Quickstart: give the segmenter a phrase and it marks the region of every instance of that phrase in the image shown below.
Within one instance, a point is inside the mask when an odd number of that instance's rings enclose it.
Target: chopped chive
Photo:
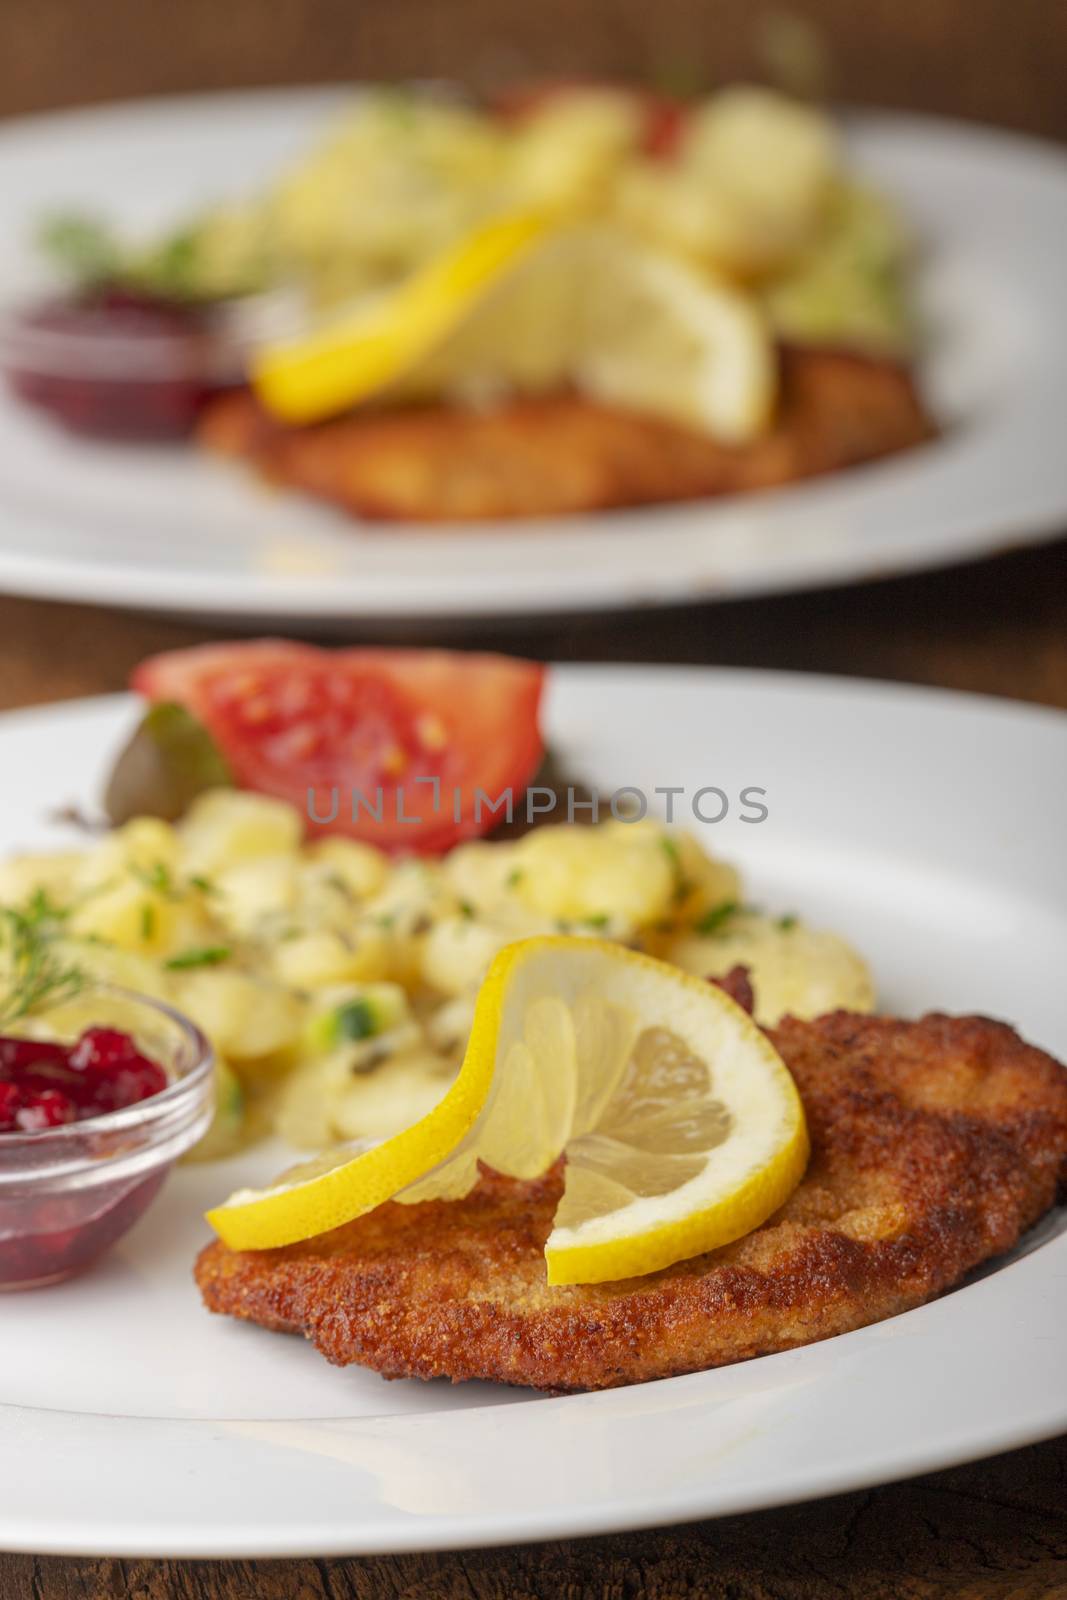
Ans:
[[[350,1041],[359,1041],[371,1037],[378,1031],[372,1005],[365,999],[359,999],[339,1007],[336,1014],[338,1035],[343,1039]]]
[[[660,843],[671,864],[674,877],[672,897],[675,904],[679,904],[687,898],[693,886],[685,874],[678,846],[674,839],[665,834],[660,836]]]
[[[711,936],[721,931],[728,922],[741,908],[735,900],[721,904],[708,910],[695,925],[695,931],[702,936]]]
[[[215,966],[229,959],[232,954],[231,948],[227,946],[208,946],[186,950],[166,960],[164,966],[171,970],[184,970],[194,968]]]
[[[777,927],[782,931],[789,931],[796,927],[798,922],[798,918],[796,914],[790,913],[782,916],[777,919]]]
[[[141,936],[144,941],[150,941],[155,933],[157,924],[156,909],[154,905],[146,901],[141,908],[140,920]]]
[[[136,863],[129,863],[129,870],[145,887],[163,898],[174,899],[179,897],[177,893],[171,872],[164,862],[156,861],[151,867],[145,868]]]

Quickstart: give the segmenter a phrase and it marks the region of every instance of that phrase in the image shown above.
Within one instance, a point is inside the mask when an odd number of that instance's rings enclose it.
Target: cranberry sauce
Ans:
[[[100,288],[69,299],[55,299],[33,307],[13,319],[3,339],[3,362],[11,389],[24,401],[44,410],[73,432],[118,440],[158,440],[180,438],[189,433],[203,404],[223,386],[217,379],[218,351],[204,311],[193,306],[158,299],[115,288]]]
[[[0,1134],[37,1132],[113,1112],[157,1094],[167,1086],[168,1078],[161,1066],[144,1056],[130,1036],[114,1029],[100,1027],[87,1029],[74,1045],[0,1036]]]

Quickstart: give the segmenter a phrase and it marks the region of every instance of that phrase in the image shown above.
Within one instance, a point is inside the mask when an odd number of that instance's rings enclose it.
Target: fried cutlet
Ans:
[[[288,428],[274,422],[247,391],[220,398],[204,413],[198,439],[209,450],[247,460],[266,480],[330,501],[364,518],[431,522],[532,517],[698,499],[776,486],[882,457],[924,441],[934,433],[908,371],[896,363],[832,351],[783,352],[779,412],[771,430],[750,444],[734,448],[668,422],[609,407],[570,393],[535,399],[516,399],[486,412],[434,404],[355,413],[311,427]]]
[[[1067,1070],[1000,1022],[932,1014],[914,1023],[840,1012],[807,1023],[787,1018],[770,1035],[793,1073],[804,1101],[813,1148],[810,1170],[787,1204],[761,1228],[734,1244],[639,1280],[549,1289],[542,1252],[562,1190],[562,1164],[536,1182],[517,1182],[486,1172],[466,1200],[405,1206],[390,1202],[340,1229],[296,1246],[238,1254],[215,1242],[200,1255],[195,1274],[208,1308],[274,1329],[305,1334],[332,1363],[368,1366],[388,1377],[487,1379],[557,1391],[604,1388],[684,1373],[776,1352],[852,1330],[917,1306],[954,1285],[972,1268],[1007,1249],[1052,1205],[1067,1173]]]

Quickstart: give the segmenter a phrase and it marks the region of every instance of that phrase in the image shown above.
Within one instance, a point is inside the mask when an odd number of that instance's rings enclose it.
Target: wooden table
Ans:
[[[1067,1439],[907,1483],[783,1510],[647,1533],[505,1550],[358,1560],[279,1563],[185,1563],[93,1561],[0,1557],[0,1600],[338,1600],[513,1600],[702,1596],[749,1600],[816,1600],[838,1597],[991,1600],[1042,1600],[1067,1593]],[[667,660],[857,674],[1005,695],[1067,708],[1067,542],[956,570],[853,589],[667,612],[486,627],[448,639],[560,659]],[[185,623],[0,598],[0,706],[16,706],[121,688],[131,667],[146,653],[213,636]],[[440,629],[416,636],[442,640]]]
[[[846,674],[907,681],[1029,700],[1067,709],[1067,539],[1051,545],[952,570],[864,586],[709,606],[460,627],[411,627],[389,633],[396,642],[466,645],[559,660],[669,661]],[[122,689],[133,666],[148,653],[220,637],[219,628],[84,607],[52,605],[0,597],[0,709]],[[354,625],[337,633],[337,641],[357,642],[375,637],[373,630]]]

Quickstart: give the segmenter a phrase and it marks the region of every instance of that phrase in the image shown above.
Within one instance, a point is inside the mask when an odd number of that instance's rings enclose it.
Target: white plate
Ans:
[[[1067,406],[1067,331],[1062,302],[1062,263],[1067,253],[1067,160],[1053,149],[1019,137],[910,117],[864,116],[852,127],[858,163],[900,200],[925,243],[920,296],[931,329],[923,383],[948,432],[940,443],[821,482],[727,501],[491,527],[426,530],[365,527],[298,497],[269,492],[240,470],[181,449],[133,449],[72,441],[7,396],[0,399],[0,587],[10,592],[227,616],[242,621],[298,619],[306,626],[344,619],[515,614],[721,598],[854,581],[965,559],[1060,532],[1067,521],[1067,461],[1059,431]],[[0,290],[39,274],[23,243],[41,212],[74,203],[144,226],[177,216],[206,199],[245,192],[306,144],[340,98],[336,91],[271,91],[139,104],[9,123],[0,133]]]
[[[489,1385],[386,1383],[371,1373],[331,1368],[306,1344],[204,1314],[189,1274],[194,1253],[207,1236],[200,1209],[272,1164],[262,1149],[235,1162],[179,1170],[156,1206],[94,1273],[65,1285],[4,1299],[0,1329],[0,1549],[111,1554],[257,1556],[410,1550],[591,1533],[759,1508],[887,1480],[1033,1441],[1067,1427],[1062,1332],[1067,1311],[1067,1224],[1054,1216],[1009,1263],[925,1308],[818,1345],[725,1369],[601,1394],[552,1399]],[[911,1015],[933,1007],[1006,1016],[1042,1046],[1067,1055],[1061,975],[1067,968],[1067,863],[1062,846],[1062,797],[1067,776],[1067,719],[1031,708],[922,691],[790,676],[653,669],[559,668],[550,697],[549,735],[567,766],[606,790],[624,784],[766,788],[769,819],[756,826],[727,818],[705,841],[745,867],[751,896],[840,928],[873,959],[885,1008]],[[106,754],[129,726],[131,703],[111,698],[0,719],[0,841],[4,848],[56,839],[43,815],[63,799],[93,800]]]

